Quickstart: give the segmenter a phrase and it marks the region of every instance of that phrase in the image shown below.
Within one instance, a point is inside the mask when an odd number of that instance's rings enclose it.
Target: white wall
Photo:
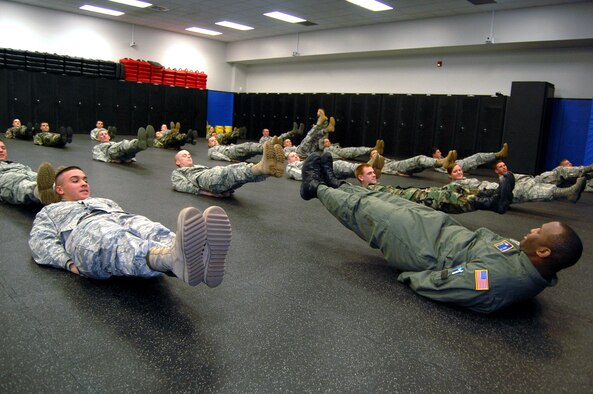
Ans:
[[[167,67],[205,71],[208,75],[208,89],[240,92],[323,92],[473,94],[510,93],[511,82],[523,80],[547,81],[554,84],[557,98],[592,98],[593,90],[593,2],[500,12],[494,15],[486,13],[305,33],[300,34],[296,48],[296,35],[282,36],[227,44],[207,39],[119,23],[114,21],[59,12],[0,1],[0,47],[46,52],[97,59],[116,61],[124,57],[157,61]],[[491,34],[491,24],[493,20],[493,46],[483,43]],[[436,60],[444,61],[444,67],[436,68]],[[301,55],[295,59],[292,55],[295,48]],[[134,49],[128,46],[133,39],[137,45]]]
[[[156,61],[169,68],[186,69],[205,72],[208,76],[208,89],[231,91],[231,74],[233,67],[225,61],[226,44],[211,40],[142,27],[129,25],[114,21],[59,12],[0,1],[0,25],[2,29],[0,36],[0,47],[52,53],[118,62],[120,58],[142,59]],[[129,47],[132,40],[137,44],[135,48]]]

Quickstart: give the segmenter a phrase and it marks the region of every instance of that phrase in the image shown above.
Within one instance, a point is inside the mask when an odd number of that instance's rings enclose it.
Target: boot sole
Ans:
[[[147,132],[145,128],[141,127],[138,130],[137,138],[138,144],[138,149],[143,150],[147,149],[148,145],[147,138]]]
[[[185,261],[185,265],[182,279],[191,286],[195,286],[203,281],[205,269],[203,259],[203,254],[207,236],[205,219],[198,209],[191,207],[183,209],[178,216],[176,240],[180,242],[182,246],[182,250]]]
[[[48,163],[42,163],[38,169],[37,174],[36,182],[40,200],[43,205],[47,205],[52,203],[59,202],[61,199],[59,195],[53,190],[55,179],[55,171],[52,166]]]
[[[153,126],[152,125],[148,125],[146,128],[147,136],[147,147],[152,147],[154,146],[155,136],[155,131]]]
[[[273,167],[273,175],[276,177],[282,177],[284,174],[285,169],[284,167],[284,163],[285,157],[284,152],[281,146],[277,144],[273,145],[273,150],[276,163]]]
[[[204,283],[210,287],[215,287],[221,284],[224,276],[226,256],[230,247],[232,232],[230,221],[226,213],[221,207],[215,206],[211,206],[204,211],[203,215],[205,219],[207,227],[207,238],[203,265],[205,266]]]

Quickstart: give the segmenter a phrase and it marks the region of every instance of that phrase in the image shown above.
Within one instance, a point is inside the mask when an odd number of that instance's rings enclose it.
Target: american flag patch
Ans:
[[[476,285],[475,289],[478,290],[489,290],[488,274],[488,270],[476,270],[475,273],[475,281]]]
[[[510,242],[505,240],[497,243],[494,245],[499,251],[504,252],[514,248],[514,247]]]

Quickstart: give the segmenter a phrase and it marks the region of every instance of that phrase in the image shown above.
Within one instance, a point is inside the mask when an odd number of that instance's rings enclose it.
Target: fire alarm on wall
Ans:
[[[442,60],[438,60],[436,64],[437,67],[441,67],[443,66],[443,62]]]

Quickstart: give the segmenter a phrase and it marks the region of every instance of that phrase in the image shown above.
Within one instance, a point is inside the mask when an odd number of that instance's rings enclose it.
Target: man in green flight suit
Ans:
[[[560,222],[548,222],[526,234],[520,242],[500,236],[485,228],[472,231],[464,227],[446,214],[387,193],[368,190],[362,187],[338,182],[321,166],[321,155],[313,154],[305,162],[302,169],[303,179],[300,192],[303,199],[307,200],[317,197],[332,215],[372,247],[381,250],[388,264],[402,271],[397,280],[408,284],[416,293],[436,301],[449,303],[483,313],[491,313],[516,302],[534,297],[548,286],[554,286],[557,282],[556,272],[575,264],[581,256],[583,248],[580,238],[569,226]]]

